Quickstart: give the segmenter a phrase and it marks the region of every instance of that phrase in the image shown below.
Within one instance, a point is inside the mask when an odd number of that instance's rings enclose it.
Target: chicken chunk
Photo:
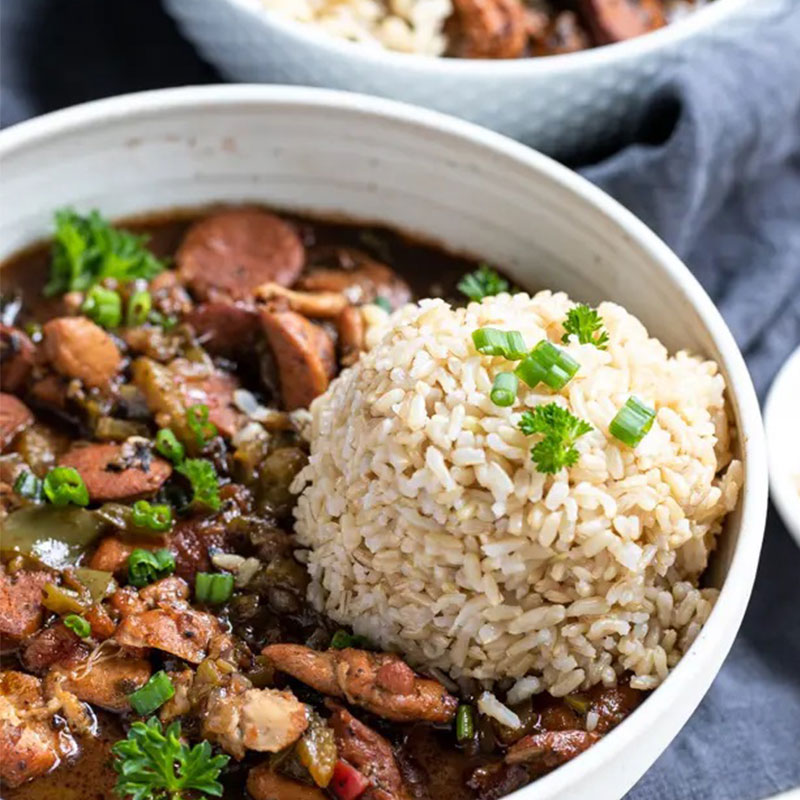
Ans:
[[[45,773],[58,766],[62,757],[75,750],[75,743],[67,732],[57,730],[52,723],[52,713],[48,713],[42,691],[42,682],[36,677],[15,671],[0,672],[0,777],[7,786],[14,788]]]
[[[42,591],[44,585],[52,579],[49,573],[42,571],[21,571],[11,575],[0,566],[0,635],[3,641],[3,650],[16,645],[23,639],[32,635],[41,627],[43,614]]]
[[[667,21],[662,0],[581,0],[579,6],[591,32],[598,44],[607,44],[624,40],[641,35],[666,25]]]
[[[127,696],[143,686],[151,675],[151,666],[148,660],[130,657],[127,653],[107,658],[90,659],[84,663],[64,672],[65,678],[62,686],[81,700],[114,712],[121,712],[131,709]]]
[[[275,215],[256,209],[233,209],[214,214],[199,221],[188,231],[176,255],[179,276],[200,299],[246,299],[255,287],[267,281],[273,281],[284,286],[290,286],[301,272],[305,257],[304,247],[296,232],[285,222]]]
[[[311,318],[334,318],[348,306],[349,302],[343,293],[322,291],[318,292],[305,292],[288,289],[275,283],[265,283],[255,289],[255,295],[257,299],[267,303],[273,304],[277,307],[285,307],[303,316]]]
[[[293,311],[279,311],[266,308],[261,311],[262,325],[277,364],[283,405],[289,411],[308,407],[315,397],[323,393],[327,388],[336,368],[334,346],[330,336],[320,327]]]
[[[0,324],[0,382],[5,391],[15,393],[22,392],[35,363],[35,347],[29,337],[21,331],[11,326]]]
[[[406,800],[408,795],[398,765],[389,742],[377,733],[354,717],[350,712],[334,703],[330,703],[333,713],[329,722],[334,731],[339,757],[347,761],[364,775],[372,785],[364,796],[374,800]]]
[[[348,648],[341,650],[315,651],[302,645],[276,644],[265,647],[262,652],[280,670],[311,686],[321,693],[347,700],[387,719],[404,722],[417,720],[438,723],[449,723],[455,714],[459,702],[437,681],[420,677],[396,655]]]
[[[12,394],[0,393],[0,453],[4,451],[20,433],[33,424],[35,418],[25,404]]]
[[[62,317],[49,320],[43,327],[43,347],[45,355],[57,372],[69,378],[80,379],[87,387],[98,388],[107,386],[122,366],[122,357],[118,348],[107,332],[85,317]]]
[[[268,762],[252,768],[248,774],[246,786],[248,794],[255,800],[324,800],[327,796],[319,789],[314,786],[303,784],[274,771]]]
[[[454,37],[454,50],[457,55],[464,58],[495,59],[517,58],[523,55],[528,41],[528,23],[524,5],[518,0],[454,0],[455,18],[458,32]]]
[[[538,767],[543,771],[548,771],[570,760],[587,749],[601,738],[600,734],[583,730],[573,730],[569,731],[549,731],[527,735],[511,746],[505,757],[506,763],[511,764],[525,763]]]
[[[58,621],[48,627],[43,629],[24,641],[21,646],[20,661],[25,668],[36,673],[45,673],[52,665],[59,664],[66,667],[75,666],[85,661],[89,654],[89,648],[70,630],[66,627],[62,621]]]
[[[75,447],[59,458],[58,465],[76,468],[83,479],[92,502],[132,499],[138,497],[152,495],[163,485],[172,473],[172,466],[168,461],[152,454],[148,447],[128,447],[128,443],[122,444],[106,443]]]

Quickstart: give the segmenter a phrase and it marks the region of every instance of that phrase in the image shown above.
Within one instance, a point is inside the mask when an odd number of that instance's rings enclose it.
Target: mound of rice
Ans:
[[[731,424],[724,405],[724,382],[715,364],[681,352],[673,356],[624,308],[609,302],[598,307],[611,340],[606,351],[571,340],[566,349],[582,365],[576,377],[559,393],[520,386],[517,402],[510,409],[493,405],[489,395],[494,376],[510,367],[503,358],[483,356],[472,347],[471,332],[485,326],[521,331],[529,348],[545,337],[560,344],[570,300],[565,294],[501,295],[455,310],[441,300],[426,300],[393,314],[378,343],[311,405],[310,462],[297,479],[296,531],[312,578],[310,596],[314,606],[385,648],[398,650],[417,666],[492,682],[506,678],[511,703],[545,689],[558,696],[601,682],[609,686],[630,669],[634,688],[654,689],[688,648],[711,611],[717,591],[697,588],[726,513],[734,508],[742,479],[742,465],[731,457]],[[555,400],[595,428],[576,442],[581,456],[575,466],[550,477],[537,471],[529,452],[536,438],[524,436],[515,426],[523,410]],[[654,427],[634,450],[608,435],[608,424],[632,393],[657,409]]]

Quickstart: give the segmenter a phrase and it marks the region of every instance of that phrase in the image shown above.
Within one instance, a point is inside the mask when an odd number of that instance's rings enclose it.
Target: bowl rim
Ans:
[[[0,131],[0,161],[67,133],[93,126],[199,109],[220,112],[230,110],[299,108],[350,113],[365,120],[377,118],[417,128],[422,137],[426,131],[460,140],[513,159],[595,207],[665,273],[683,299],[695,309],[727,372],[729,397],[736,399],[745,477],[740,499],[739,535],[717,603],[699,635],[669,676],[636,712],[579,757],[512,794],[509,798],[532,800],[536,797],[556,798],[607,763],[625,764],[624,749],[647,735],[652,722],[669,720],[677,708],[694,710],[721,667],[739,629],[754,584],[766,520],[768,488],[767,451],[759,404],[749,371],[731,333],[714,304],[691,272],[657,235],[627,209],[589,181],[554,160],[507,137],[458,118],[397,101],[341,91],[303,87],[254,84],[225,84],[157,90],[118,96],[82,104],[29,120]],[[697,698],[691,688],[695,682],[704,688]]]
[[[365,68],[378,66],[410,69],[421,74],[440,76],[493,77],[562,74],[575,70],[590,70],[620,59],[639,57],[707,30],[745,6],[757,6],[757,0],[715,0],[697,9],[683,18],[654,31],[623,41],[575,52],[549,56],[514,59],[495,59],[449,58],[424,54],[400,52],[367,45],[331,35],[311,24],[285,17],[267,8],[258,0],[213,0],[233,6],[246,13],[255,21],[276,29],[289,38],[309,44],[333,57],[361,61]],[[172,0],[167,0],[167,7],[172,6]]]

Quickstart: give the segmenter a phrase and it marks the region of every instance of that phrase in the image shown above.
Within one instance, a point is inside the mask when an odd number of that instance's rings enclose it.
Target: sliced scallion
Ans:
[[[130,584],[141,588],[173,573],[176,567],[176,561],[171,551],[165,548],[152,551],[141,548],[135,548],[128,559],[128,579]]]
[[[507,407],[513,405],[517,393],[518,385],[518,378],[512,373],[500,373],[495,377],[490,395],[492,401],[496,406]]]
[[[145,500],[139,500],[134,503],[131,510],[131,517],[134,524],[138,527],[160,532],[169,530],[172,523],[172,510],[167,504],[159,504],[153,505]]]
[[[501,356],[510,360],[518,360],[524,358],[527,352],[522,334],[518,331],[504,331],[492,328],[479,328],[472,333],[472,337],[475,348],[484,355]]]
[[[636,447],[652,427],[656,413],[654,409],[646,405],[634,396],[630,396],[623,407],[617,413],[609,425],[609,432],[620,441],[630,447]]]
[[[96,285],[90,288],[81,307],[81,311],[96,323],[105,328],[115,328],[120,325],[122,317],[122,304],[120,296],[116,291]]]
[[[474,714],[472,706],[468,704],[459,704],[456,716],[456,739],[460,744],[473,739],[475,730],[474,719]]]
[[[55,467],[48,472],[43,481],[44,494],[53,505],[61,507],[71,504],[85,507],[89,502],[89,494],[84,482],[78,471],[71,467]]]
[[[13,485],[13,491],[18,495],[37,502],[41,502],[44,498],[43,481],[26,469],[18,475]]]
[[[149,680],[139,689],[128,695],[128,699],[134,711],[141,716],[146,716],[153,713],[175,694],[173,683],[165,671],[161,670],[151,676]]]
[[[83,639],[89,637],[91,633],[91,627],[89,622],[84,618],[76,614],[68,614],[63,620],[65,626],[70,630],[76,634],[79,638]]]
[[[515,370],[515,374],[529,386],[534,389],[541,381],[551,388],[557,391],[561,389],[572,379],[579,369],[579,363],[563,350],[557,347],[547,340],[541,340]]]
[[[128,302],[126,322],[128,326],[133,327],[143,325],[148,319],[152,306],[152,298],[149,292],[143,290],[134,292],[131,296]]]
[[[165,428],[159,430],[156,436],[156,450],[171,461],[176,465],[183,461],[185,454],[185,448],[178,440],[172,430]]]
[[[220,604],[225,602],[232,596],[234,585],[234,579],[232,574],[217,574],[198,572],[195,579],[195,599],[199,602],[214,605]]]

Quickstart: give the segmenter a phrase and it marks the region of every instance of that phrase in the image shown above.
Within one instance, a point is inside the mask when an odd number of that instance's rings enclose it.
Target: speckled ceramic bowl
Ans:
[[[560,158],[613,141],[625,128],[634,125],[657,75],[672,63],[752,35],[760,21],[795,0],[716,0],[692,15],[661,30],[622,43],[573,54],[506,61],[437,58],[389,52],[331,37],[313,26],[286,20],[265,10],[260,0],[164,0],[166,8],[174,15],[186,36],[195,42],[203,56],[234,81],[299,84],[351,90],[411,102],[477,122]]]
[[[123,96],[58,112],[0,132],[0,159],[3,169],[0,259],[50,233],[53,209],[70,204],[83,211],[95,207],[111,218],[222,201],[258,201],[277,208],[386,224],[502,266],[519,287],[560,289],[591,304],[608,297],[624,305],[672,350],[687,348],[716,360],[726,378],[730,405],[739,433],[736,448],[746,470],[739,507],[729,516],[706,581],[722,589],[717,604],[696,640],[665,682],[625,721],[582,755],[513,795],[514,800],[618,800],[652,764],[690,716],[718,672],[740,626],[755,577],[765,520],[767,496],[766,448],[758,404],[745,363],[719,312],[686,267],[646,226],[596,187],[544,156],[495,133],[429,111],[365,96],[293,87],[213,86]]]

